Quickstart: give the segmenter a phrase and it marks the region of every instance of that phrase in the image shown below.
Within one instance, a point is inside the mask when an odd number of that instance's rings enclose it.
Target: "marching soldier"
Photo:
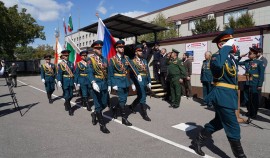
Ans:
[[[73,116],[73,110],[72,110],[70,102],[73,96],[74,77],[73,70],[74,72],[74,69],[73,63],[71,63],[68,59],[70,51],[68,50],[64,50],[61,52],[62,58],[62,63],[61,61],[58,65],[58,74],[57,78],[58,82],[58,86],[61,87],[63,86],[65,103],[64,102],[65,110],[68,111],[69,111],[69,115],[72,116]]]
[[[227,137],[231,146],[234,156],[238,158],[246,158],[240,142],[240,129],[235,112],[238,107],[238,102],[237,91],[238,87],[237,76],[237,63],[232,53],[234,41],[233,36],[233,29],[228,29],[223,32],[215,38],[212,42],[217,44],[219,51],[211,56],[210,68],[214,78],[214,86],[211,92],[206,98],[206,103],[212,102],[215,109],[215,118],[205,125],[204,128],[200,132],[196,139],[192,141],[192,145],[196,153],[202,156],[206,155],[201,149],[203,142],[207,139],[211,137],[211,134],[224,128]]]
[[[55,89],[55,83],[56,69],[54,64],[50,63],[51,57],[51,55],[46,55],[44,56],[45,62],[41,67],[41,79],[42,81],[45,85],[46,90],[48,99],[50,104],[54,103],[53,102],[52,98],[51,96]]]
[[[142,45],[137,45],[135,49],[135,55],[136,55],[132,61],[135,67],[138,71],[139,73],[142,77],[142,81],[140,82],[139,83],[134,73],[131,73],[131,79],[133,80],[134,84],[132,84],[132,88],[134,92],[137,88],[137,97],[130,106],[131,111],[134,113],[136,113],[134,109],[137,104],[141,107],[143,119],[147,121],[151,121],[151,120],[148,116],[146,111],[148,106],[146,103],[146,94],[147,86],[150,90],[151,88],[151,79],[147,62],[143,57],[142,50]]]
[[[100,125],[100,130],[104,133],[110,133],[110,132],[106,127],[102,113],[102,110],[105,109],[108,104],[108,96],[109,98],[108,91],[108,74],[107,76],[108,70],[107,72],[108,67],[108,63],[107,59],[102,56],[102,50],[103,42],[99,40],[96,40],[91,46],[94,50],[94,56],[93,54],[90,58],[89,80],[92,85],[93,89],[92,95],[94,102],[95,107],[95,111],[91,114],[92,118],[92,122],[94,126],[95,125],[97,124],[96,118],[97,118]]]
[[[264,83],[264,74],[265,66],[261,60],[257,59],[256,58],[257,55],[259,51],[258,48],[254,47],[249,47],[250,50],[248,54],[249,59],[246,60],[242,62],[239,62],[239,65],[244,65],[246,70],[245,76],[246,75],[248,79],[245,84],[244,93],[244,97],[245,101],[244,102],[246,103],[248,112],[246,115],[252,118],[256,118],[259,105],[259,96],[261,92],[263,81]]]
[[[119,104],[122,118],[122,124],[124,124],[127,126],[132,126],[132,125],[127,119],[127,115],[125,109],[129,88],[131,84],[130,80],[127,77],[128,70],[131,69],[131,71],[135,71],[138,81],[141,83],[142,79],[141,75],[138,75],[138,71],[134,67],[134,66],[128,56],[124,55],[124,50],[125,42],[122,40],[120,40],[116,42],[115,46],[117,54],[110,59],[109,68],[109,91],[112,88],[117,91],[118,99]],[[112,109],[114,118],[117,118],[117,107],[113,107]]]
[[[171,100],[171,107],[176,108],[177,108],[180,106],[181,96],[181,83],[183,83],[183,79],[184,79],[186,75],[186,71],[182,61],[178,59],[178,57],[179,51],[172,49],[171,60],[169,61],[168,70],[168,78],[170,78],[170,82]]]
[[[205,52],[205,60],[203,62],[201,70],[200,80],[203,86],[203,100],[205,101],[206,96],[209,94],[212,88],[213,78],[212,73],[210,69],[210,61],[212,54],[210,51],[206,51],[208,52]],[[210,107],[212,105],[208,105],[208,104],[204,102],[204,105],[206,105]]]
[[[91,108],[88,102],[89,93],[89,89],[91,89],[91,87],[88,76],[89,72],[89,67],[87,61],[87,57],[88,51],[86,50],[82,51],[81,50],[80,55],[82,60],[79,62],[77,64],[75,71],[75,86],[80,87],[82,94],[82,103],[84,107],[87,107],[87,110],[90,111],[91,111]]]

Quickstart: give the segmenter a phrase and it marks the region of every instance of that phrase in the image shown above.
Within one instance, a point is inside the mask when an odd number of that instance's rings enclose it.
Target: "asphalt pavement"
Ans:
[[[99,130],[99,125],[92,126],[90,112],[80,106],[80,100],[77,96],[72,99],[72,105],[75,109],[74,116],[70,116],[64,109],[64,101],[61,97],[62,93],[61,87],[54,91],[53,97],[54,103],[49,105],[45,90],[45,88],[39,76],[29,76],[27,77],[18,77],[18,87],[14,89],[18,103],[21,109],[22,115],[15,109],[7,86],[4,79],[0,77],[0,158],[76,158],[74,157],[85,158],[93,157],[100,158],[125,158],[129,157],[138,158],[193,158],[200,157],[190,147],[191,141],[197,134],[204,124],[210,121],[214,116],[214,111],[201,105],[200,100],[182,97],[180,108],[176,109],[170,108],[168,103],[159,98],[153,98],[147,97],[147,103],[151,108],[148,114],[152,121],[148,122],[142,119],[139,106],[136,108],[137,114],[129,114],[128,120],[134,125],[130,127],[121,124],[121,117],[115,120],[111,118],[111,111],[107,108],[102,112],[106,118],[106,126],[110,130],[111,134],[104,134]],[[269,110],[261,109],[256,120],[252,120],[252,124],[241,124],[242,146],[248,158],[268,158],[270,154],[270,119]],[[223,129],[213,134],[212,139],[208,140],[202,150],[207,154],[205,157],[234,157]],[[117,96],[111,94],[111,100],[112,104],[117,104]],[[136,96],[129,96],[127,105],[132,103]],[[247,108],[240,108],[244,113]]]

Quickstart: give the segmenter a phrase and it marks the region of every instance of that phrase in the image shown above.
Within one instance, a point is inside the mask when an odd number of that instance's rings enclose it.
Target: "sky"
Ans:
[[[160,9],[165,7],[179,3],[185,0],[2,0],[7,8],[17,4],[20,11],[22,7],[27,9],[27,13],[31,14],[36,20],[39,25],[44,26],[44,30],[46,38],[45,40],[36,39],[34,43],[30,44],[31,46],[36,47],[43,44],[48,44],[52,46],[55,44],[55,29],[59,27],[60,37],[60,44],[64,43],[64,38],[63,17],[67,25],[69,15],[73,16],[72,17],[74,32],[75,32],[80,28],[90,25],[97,22],[96,14],[98,11],[100,19],[105,19],[109,17],[119,13],[127,16],[134,17]]]

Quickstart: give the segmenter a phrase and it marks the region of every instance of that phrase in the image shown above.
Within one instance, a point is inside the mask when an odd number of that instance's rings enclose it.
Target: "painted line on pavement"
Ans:
[[[166,143],[174,146],[181,149],[197,155],[199,156],[201,155],[196,154],[194,150],[190,149],[190,148],[183,145],[177,143],[170,140],[149,132],[134,126],[125,126],[132,129],[149,136],[157,139]],[[122,122],[120,120],[114,119],[111,117],[103,114],[104,117],[113,121],[117,123],[122,124]],[[24,84],[32,88],[42,92],[45,93],[47,92],[45,91],[40,89],[25,83],[19,80],[17,81],[22,82],[20,83]],[[212,156],[206,155],[202,157],[209,158],[213,158]],[[74,105],[81,107],[81,106],[76,103],[72,102],[70,102]],[[52,94],[55,97],[59,97],[59,96]],[[64,100],[63,97],[62,100]]]

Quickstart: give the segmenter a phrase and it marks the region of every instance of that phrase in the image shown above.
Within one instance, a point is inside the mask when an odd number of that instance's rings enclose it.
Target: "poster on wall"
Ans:
[[[207,41],[203,41],[205,42],[198,42],[190,43],[186,43],[186,52],[190,54],[191,58],[189,58],[193,61],[192,64],[192,74],[199,74],[201,73],[201,69],[203,60],[205,60],[205,59],[204,55],[208,48],[207,47]]]
[[[243,37],[235,38],[235,45],[236,45],[238,50],[240,51],[240,55],[245,54],[249,52],[249,47],[255,46],[257,47],[261,47],[261,36],[259,35],[255,35],[257,36],[247,36]],[[239,70],[238,74],[243,74],[245,73],[245,69],[243,67],[239,66]],[[249,58],[248,57],[248,56],[241,58],[241,61],[243,61]]]

